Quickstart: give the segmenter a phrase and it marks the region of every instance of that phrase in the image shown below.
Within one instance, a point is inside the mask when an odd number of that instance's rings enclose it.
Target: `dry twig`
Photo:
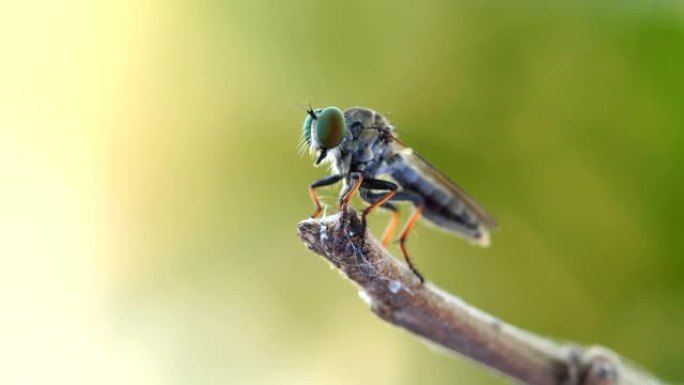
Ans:
[[[527,332],[493,317],[428,283],[422,285],[411,271],[401,262],[394,258],[374,240],[362,233],[361,224],[355,212],[351,211],[344,215],[339,214],[316,220],[305,220],[298,225],[299,236],[311,250],[322,256],[341,271],[359,286],[363,297],[367,298],[373,312],[386,321],[510,376],[523,383],[542,385],[611,385],[664,384],[651,375],[628,364],[615,353],[598,346],[585,348],[572,344],[562,344]]]

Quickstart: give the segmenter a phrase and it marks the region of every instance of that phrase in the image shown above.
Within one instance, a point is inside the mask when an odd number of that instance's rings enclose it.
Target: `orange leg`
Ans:
[[[410,268],[416,276],[420,279],[421,283],[424,283],[425,281],[424,277],[418,271],[413,264],[409,256],[405,246],[406,241],[410,232],[414,226],[420,216],[422,212],[423,206],[421,205],[416,208],[416,209],[408,221],[406,226],[401,235],[400,240],[400,246],[405,260]]]
[[[317,218],[320,214],[322,210],[322,208],[319,200],[315,192],[315,187],[310,187],[309,189],[309,193],[313,202],[315,203],[316,208],[314,212],[311,216],[311,218]]]
[[[392,190],[394,191],[390,191],[385,195],[373,203],[363,211],[362,216],[362,222],[364,229],[366,226],[367,220],[367,216],[374,210],[379,206],[386,202],[394,196],[397,192],[396,190]]]
[[[382,243],[384,247],[387,247],[391,239],[391,238],[395,231],[399,218],[399,212],[397,211],[393,211],[392,214],[392,218],[383,236],[383,238]]]
[[[336,183],[343,178],[341,175],[332,175],[316,181],[312,183],[309,187],[309,193],[312,200],[316,208],[311,218],[315,218],[319,216],[322,210],[320,202],[315,192],[316,188],[327,186]]]
[[[359,189],[364,179],[362,175],[360,175],[358,180],[352,187],[348,193],[343,197],[342,202],[340,209],[341,211],[346,212],[347,208],[348,205],[350,201]]]
[[[385,195],[381,198],[376,201],[364,210],[362,216],[364,219],[374,210],[379,206],[386,202],[390,199],[395,195],[397,191],[390,191]]]

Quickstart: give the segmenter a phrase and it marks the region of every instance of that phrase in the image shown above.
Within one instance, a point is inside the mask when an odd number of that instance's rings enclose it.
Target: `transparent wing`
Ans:
[[[497,226],[496,220],[457,184],[422,156],[394,137],[393,146],[396,153],[402,157],[403,162],[409,165],[420,174],[439,186],[441,190],[451,194],[452,198],[462,203],[466,208],[470,212],[474,215],[482,226],[489,230],[495,229]]]

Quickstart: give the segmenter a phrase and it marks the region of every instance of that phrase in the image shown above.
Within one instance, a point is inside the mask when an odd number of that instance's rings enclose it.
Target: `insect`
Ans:
[[[378,207],[392,211],[392,217],[382,239],[383,246],[387,246],[395,231],[399,217],[397,202],[410,202],[415,208],[400,236],[399,241],[403,256],[410,269],[424,283],[424,278],[412,262],[406,248],[406,241],[417,220],[422,217],[438,227],[460,236],[478,245],[485,246],[489,245],[489,232],[497,226],[493,217],[470,197],[460,187],[423,157],[398,139],[395,129],[383,115],[371,109],[356,107],[343,111],[334,106],[316,109],[309,108],[303,127],[303,143],[309,146],[311,152],[317,154],[315,165],[319,165],[325,161],[330,163],[332,174],[310,184],[309,193],[316,208],[311,218],[319,216],[323,208],[314,190],[343,181],[343,187],[340,194],[340,208],[344,211],[357,190],[361,198],[370,205],[362,212],[362,223],[365,228],[368,215]]]

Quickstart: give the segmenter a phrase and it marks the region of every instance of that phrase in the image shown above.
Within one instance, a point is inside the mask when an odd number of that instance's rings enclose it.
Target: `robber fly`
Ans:
[[[388,244],[395,230],[400,215],[395,202],[410,202],[416,207],[399,238],[401,250],[408,265],[422,283],[424,279],[415,267],[408,254],[405,245],[408,235],[420,216],[443,229],[456,234],[478,245],[487,246],[489,242],[489,232],[497,226],[495,220],[454,182],[429,162],[398,139],[395,129],[382,114],[366,108],[356,107],[343,111],[333,106],[319,109],[308,109],[303,128],[303,141],[317,157],[315,162],[316,166],[327,160],[331,165],[332,175],[311,183],[309,187],[310,196],[316,208],[311,218],[317,217],[323,210],[314,189],[343,181],[344,185],[340,195],[340,209],[345,210],[353,195],[358,191],[362,199],[370,204],[362,213],[362,223],[365,227],[367,216],[379,206],[392,212],[392,218],[382,240],[384,247]]]

